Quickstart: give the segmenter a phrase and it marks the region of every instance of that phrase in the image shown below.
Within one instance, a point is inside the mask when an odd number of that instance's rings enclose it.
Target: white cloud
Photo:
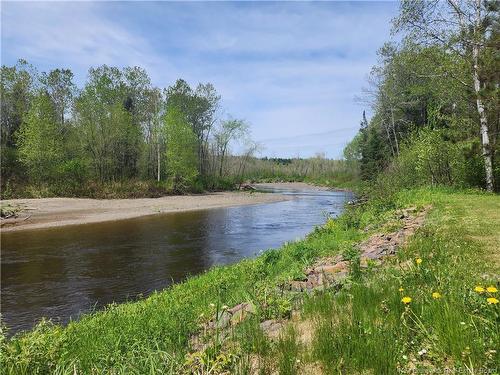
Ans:
[[[146,39],[129,32],[116,21],[110,18],[99,3],[91,2],[15,2],[3,4],[2,15],[2,46],[7,45],[11,55],[52,66],[67,66],[73,69],[86,71],[90,67],[104,64],[122,66],[131,66],[138,65],[152,71],[160,62],[167,65],[166,61],[155,54]]]

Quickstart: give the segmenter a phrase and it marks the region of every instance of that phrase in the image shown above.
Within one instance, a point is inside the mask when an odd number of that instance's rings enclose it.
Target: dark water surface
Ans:
[[[234,263],[243,258],[255,256],[261,251],[304,236],[316,225],[324,223],[327,215],[337,216],[342,210],[344,203],[353,197],[351,193],[335,191],[281,190],[272,191],[293,195],[293,199],[288,201],[257,205],[163,214],[120,221],[37,230],[6,233],[1,234],[1,310],[3,319],[11,333],[30,328],[42,317],[47,317],[56,322],[64,323],[80,314],[113,302],[120,302],[164,288],[172,283],[201,272],[214,265]]]

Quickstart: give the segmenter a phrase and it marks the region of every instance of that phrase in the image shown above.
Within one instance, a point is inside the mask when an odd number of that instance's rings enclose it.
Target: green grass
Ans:
[[[257,360],[262,374],[277,370],[284,374],[302,373],[303,366],[320,364],[325,373],[352,373],[367,371],[378,374],[418,368],[492,368],[499,360],[498,354],[490,351],[499,347],[499,305],[487,305],[485,295],[472,291],[475,285],[496,284],[498,276],[498,237],[500,202],[499,196],[430,189],[401,192],[389,198],[373,200],[367,205],[349,210],[339,218],[314,231],[305,239],[231,266],[219,267],[137,302],[109,306],[106,310],[88,315],[64,328],[45,321],[30,332],[1,340],[1,370],[7,374],[81,373],[144,374],[169,373],[230,371],[234,373],[249,373]],[[340,293],[326,292],[302,300],[302,319],[311,320],[312,341],[305,346],[299,332],[292,326],[284,330],[280,339],[271,343],[262,333],[258,321],[273,318],[288,318],[292,307],[298,303],[296,297],[280,292],[279,285],[288,280],[301,277],[303,270],[318,257],[349,252],[355,242],[369,235],[363,230],[368,224],[375,232],[394,217],[394,209],[410,206],[420,207],[431,203],[435,205],[427,224],[385,269],[362,272],[362,276],[349,280]],[[222,305],[231,306],[244,301],[252,301],[257,307],[258,315],[237,327],[230,343],[213,347],[186,360],[190,336]],[[401,303],[400,286],[413,299],[408,307]],[[404,271],[398,265],[408,260],[413,265]],[[437,290],[444,296],[436,301],[430,295]],[[423,262],[418,268],[414,263],[415,257],[421,257]],[[421,357],[418,352],[424,349],[427,353]]]
[[[394,203],[398,205],[420,205],[432,202],[434,207],[426,225],[394,259],[382,270],[365,272],[360,280],[354,280],[339,293],[324,292],[305,299],[301,318],[311,322],[314,330],[313,341],[305,351],[311,353],[310,363],[319,362],[325,373],[361,373],[388,374],[436,371],[440,373],[448,369],[453,373],[457,371],[472,373],[498,373],[500,338],[499,305],[488,304],[487,297],[500,298],[497,293],[478,293],[474,291],[476,285],[498,287],[498,236],[500,225],[500,200],[498,196],[473,193],[454,193],[439,191],[422,190],[415,192],[405,192],[398,195]],[[401,302],[403,295],[413,299],[407,306]],[[442,298],[434,299],[433,292],[439,292]],[[414,261],[419,257],[424,261],[419,265]]]

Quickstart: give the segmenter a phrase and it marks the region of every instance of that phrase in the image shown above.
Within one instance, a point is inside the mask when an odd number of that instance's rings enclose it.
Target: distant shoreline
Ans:
[[[43,229],[66,226],[122,220],[163,213],[180,212],[197,210],[277,202],[292,199],[284,195],[255,192],[219,192],[195,195],[166,196],[159,198],[121,199],[108,199],[60,198],[22,199],[5,200],[1,201],[2,205],[20,206],[21,210],[17,218],[2,220],[1,233],[38,229]],[[271,184],[277,187],[280,184]]]

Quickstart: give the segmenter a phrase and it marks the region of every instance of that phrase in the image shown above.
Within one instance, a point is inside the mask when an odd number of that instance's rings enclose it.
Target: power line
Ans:
[[[349,130],[359,130],[359,127],[345,127],[347,128],[342,128],[320,133],[311,133],[292,136],[283,137],[277,138],[271,138],[267,139],[259,140],[259,142],[267,142],[276,141],[287,140],[315,136],[321,136],[332,135],[340,131]]]

